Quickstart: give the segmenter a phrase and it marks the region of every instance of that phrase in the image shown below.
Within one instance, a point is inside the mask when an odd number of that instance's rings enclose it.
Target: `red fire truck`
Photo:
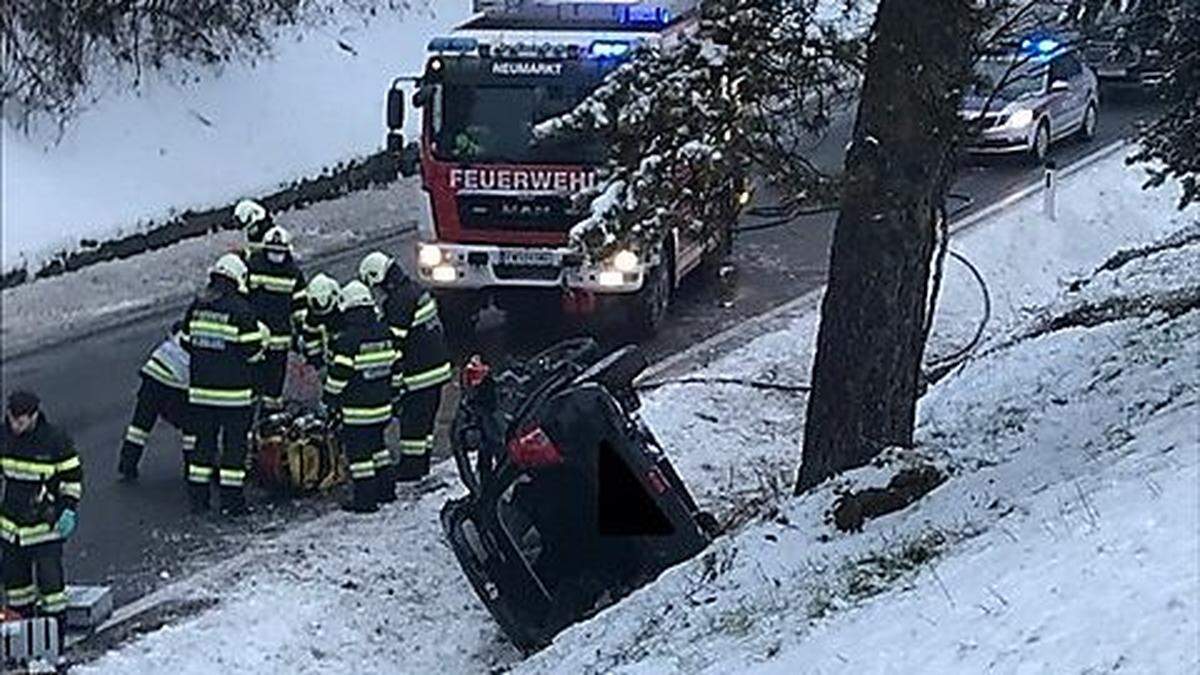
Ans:
[[[605,149],[595,137],[535,142],[533,126],[572,110],[644,41],[669,40],[699,24],[689,16],[673,17],[669,8],[647,4],[506,2],[506,8],[480,12],[445,37],[434,38],[428,45],[429,56],[421,76],[395,79],[387,98],[388,148],[400,152],[404,147],[405,83],[415,87],[411,100],[421,113],[417,161],[431,205],[432,221],[419,232],[418,275],[437,295],[444,320],[451,331],[471,330],[479,311],[491,302],[518,322],[545,321],[549,312],[616,314],[644,336],[659,328],[679,281],[726,246],[727,232],[703,243],[669,236],[659,251],[622,249],[601,263],[590,262],[569,245],[568,231],[586,216],[572,197],[597,183]]]

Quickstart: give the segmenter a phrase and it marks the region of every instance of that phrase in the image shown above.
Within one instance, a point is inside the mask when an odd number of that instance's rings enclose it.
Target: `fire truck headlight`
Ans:
[[[612,266],[618,273],[631,273],[637,271],[639,264],[639,259],[636,253],[627,249],[620,251],[613,256],[612,261]]]
[[[437,265],[439,266],[433,267],[431,275],[433,280],[437,282],[452,282],[457,280],[457,273],[453,266],[446,265]]]
[[[601,271],[598,276],[598,281],[601,286],[620,286],[624,281],[624,276],[621,272],[610,270]]]
[[[420,244],[418,250],[418,261],[421,266],[426,267],[434,267],[439,265],[443,260],[443,255],[441,249],[435,245],[425,244]]]

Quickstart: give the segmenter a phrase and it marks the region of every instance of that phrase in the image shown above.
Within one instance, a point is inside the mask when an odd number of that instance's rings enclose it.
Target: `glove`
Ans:
[[[55,530],[64,538],[70,537],[77,525],[77,513],[72,509],[65,509],[59,517],[55,525]]]

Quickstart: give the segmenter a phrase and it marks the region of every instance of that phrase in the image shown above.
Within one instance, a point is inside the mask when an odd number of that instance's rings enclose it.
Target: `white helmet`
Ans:
[[[310,281],[306,289],[306,294],[309,306],[323,313],[329,311],[337,304],[340,289],[337,281],[324,273],[317,273]]]
[[[244,228],[248,228],[267,218],[268,214],[267,210],[261,204],[254,200],[248,199],[243,199],[237,203],[234,209],[234,219]]]
[[[372,294],[368,287],[361,282],[357,281],[351,281],[342,288],[339,297],[339,307],[343,312],[354,308],[363,307],[374,307],[374,299]]]
[[[359,265],[359,280],[368,287],[373,287],[382,284],[390,268],[394,262],[393,258],[380,251],[374,251],[365,256]]]
[[[226,253],[219,258],[209,269],[210,275],[218,275],[229,279],[235,282],[240,290],[245,290],[247,281],[248,271],[247,267],[241,258],[235,254],[231,253]]]
[[[263,247],[269,250],[284,251],[291,252],[291,237],[289,232],[281,226],[275,225],[266,231],[263,237],[262,243]]]

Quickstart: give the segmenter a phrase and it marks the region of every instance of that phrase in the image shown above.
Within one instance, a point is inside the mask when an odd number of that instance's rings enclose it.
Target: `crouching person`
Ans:
[[[181,431],[184,462],[185,468],[197,443],[190,424],[191,408],[188,397],[190,357],[181,342],[182,324],[177,323],[166,340],[159,344],[140,370],[141,382],[133,415],[120,450],[118,470],[123,480],[132,481],[138,477],[140,460],[148,437],[160,417]]]
[[[4,480],[4,493],[0,505],[0,538],[2,542],[2,576],[8,608],[24,617],[37,615],[55,618],[60,630],[67,603],[63,564],[63,543],[75,530],[78,504],[82,494],[82,468],[71,438],[47,420],[40,410],[39,398],[29,391],[16,391],[9,398],[0,457],[0,467]]]
[[[330,344],[323,396],[325,404],[335,418],[340,420],[338,437],[348,461],[352,480],[353,496],[346,508],[352,512],[367,513],[377,510],[379,502],[395,501],[394,484],[376,479],[376,463],[388,454],[384,434],[392,415],[393,377],[399,364],[390,331],[380,320],[370,289],[356,280],[346,285],[340,293],[341,328]]]

